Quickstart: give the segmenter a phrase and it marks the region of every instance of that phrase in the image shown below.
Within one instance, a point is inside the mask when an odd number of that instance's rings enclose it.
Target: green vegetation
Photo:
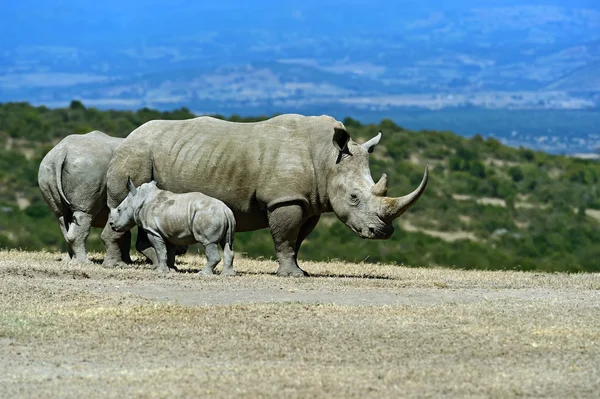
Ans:
[[[360,239],[331,214],[324,215],[318,226],[303,245],[300,259],[380,262],[420,266],[438,265],[463,268],[559,271],[600,271],[600,163],[504,146],[496,139],[484,139],[478,135],[467,139],[446,131],[408,131],[388,119],[376,124],[364,125],[353,119],[347,118],[343,121],[356,141],[366,140],[382,130],[385,135],[372,156],[371,167],[375,181],[384,172],[388,174],[391,195],[405,195],[419,184],[425,163],[430,164],[431,176],[426,193],[413,208],[397,220],[395,233],[389,241],[372,241]],[[74,100],[68,109],[51,109],[20,103],[0,104],[0,248],[51,249],[65,248],[55,219],[42,199],[37,186],[37,168],[44,154],[65,135],[97,129],[122,138],[142,123],[154,119],[183,119],[195,116],[184,108],[170,112],[161,112],[145,108],[137,111],[99,111]],[[236,250],[252,257],[274,257],[273,245],[267,229],[255,232],[236,234]],[[89,248],[103,252],[98,229],[89,238]],[[229,120],[244,121],[265,119],[233,116]]]

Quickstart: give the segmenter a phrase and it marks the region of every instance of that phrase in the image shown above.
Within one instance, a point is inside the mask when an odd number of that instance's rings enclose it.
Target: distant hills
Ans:
[[[450,128],[463,135],[480,133],[524,143],[561,141],[566,137],[576,137],[579,146],[553,146],[544,149],[556,152],[589,152],[600,143],[600,125],[596,124],[600,107],[600,3],[582,0],[570,1],[458,0],[447,6],[438,1],[396,2],[351,0],[322,3],[312,0],[282,4],[261,0],[247,4],[227,0],[214,4],[192,4],[177,0],[167,6],[157,1],[123,3],[113,0],[94,5],[67,0],[55,5],[34,5],[28,0],[6,6],[0,22],[8,34],[0,39],[0,102],[23,101],[51,106],[65,106],[75,97],[91,107],[129,109],[149,107],[165,110],[184,106],[195,112],[251,115],[291,112],[360,117],[365,123],[390,118],[411,129],[442,128],[438,122],[449,112],[459,115],[474,110],[489,110],[492,116],[515,110],[519,116],[507,129],[484,123],[461,124],[472,116],[458,116]],[[567,114],[568,128],[549,124],[555,110],[596,113],[584,122],[576,114]],[[523,112],[547,112],[532,129]],[[410,124],[417,119],[426,124]]]
[[[594,93],[589,97],[597,105],[600,98],[600,61],[595,61],[574,70],[546,86],[546,90],[557,91],[576,92],[585,93],[585,92]]]

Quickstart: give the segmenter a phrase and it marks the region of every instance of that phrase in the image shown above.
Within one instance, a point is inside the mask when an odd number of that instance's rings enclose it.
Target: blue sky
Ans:
[[[288,30],[309,31],[313,33],[343,36],[345,32],[367,32],[375,34],[379,31],[392,31],[405,21],[424,16],[436,11],[455,11],[484,6],[509,6],[517,4],[541,4],[600,8],[600,0],[455,0],[451,2],[436,0],[409,1],[405,0],[388,1],[376,0],[284,1],[261,0],[245,1],[227,0],[211,1],[155,0],[133,1],[115,0],[93,1],[57,0],[23,0],[17,1],[3,0],[0,15],[0,25],[2,29],[0,44],[4,46],[27,44],[66,45],[91,45],[124,44],[138,40],[152,40],[210,32],[242,31],[259,28],[277,32]]]

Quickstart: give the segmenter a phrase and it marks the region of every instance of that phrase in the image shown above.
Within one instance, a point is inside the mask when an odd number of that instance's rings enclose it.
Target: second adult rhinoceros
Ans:
[[[206,117],[177,121],[156,120],[145,123],[130,134],[115,152],[107,173],[107,188],[108,206],[113,210],[127,195],[127,183],[129,176],[136,185],[156,179],[160,188],[178,193],[197,191],[221,200],[234,212],[238,231],[250,231],[269,227],[273,238],[279,266],[276,274],[286,276],[301,276],[306,274],[298,267],[297,256],[301,243],[315,227],[322,213],[334,211],[337,217],[361,237],[373,239],[388,239],[393,233],[392,221],[413,205],[424,191],[428,180],[427,168],[418,189],[405,196],[397,198],[387,197],[387,179],[384,174],[376,185],[369,171],[369,154],[382,138],[380,134],[361,145],[353,141],[342,123],[329,116],[308,117],[294,114],[286,114],[256,123],[237,123]],[[108,250],[103,264],[110,267],[120,261],[118,242],[121,235],[106,226],[101,236]]]
[[[108,218],[108,208],[106,204],[106,171],[115,150],[124,139],[112,137],[100,131],[93,131],[86,134],[74,134],[66,137],[46,154],[39,166],[38,183],[43,197],[57,218],[61,231],[68,247],[68,257],[64,259],[80,262],[89,262],[86,252],[85,244],[91,227],[104,227]],[[129,247],[126,247],[124,256],[128,258]]]

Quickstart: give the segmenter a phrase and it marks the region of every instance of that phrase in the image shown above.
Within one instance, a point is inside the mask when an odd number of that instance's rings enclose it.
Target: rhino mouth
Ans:
[[[117,226],[114,222],[110,221],[109,222],[110,227],[113,231],[118,232],[124,232],[126,229],[121,226]]]
[[[353,226],[349,226],[356,234],[362,238],[369,239],[388,239],[393,235],[394,229],[392,225],[386,226],[388,225],[380,226],[370,225],[360,229],[358,229]]]

